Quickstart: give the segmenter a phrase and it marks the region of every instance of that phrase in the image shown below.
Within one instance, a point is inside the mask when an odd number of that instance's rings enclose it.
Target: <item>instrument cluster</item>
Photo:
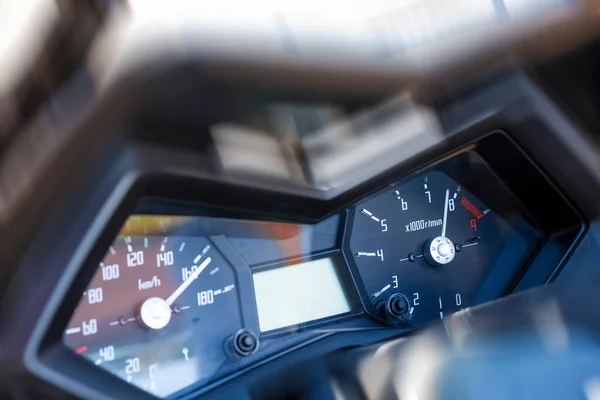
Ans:
[[[506,295],[544,242],[544,235],[498,177],[476,152],[466,151],[387,185],[350,206],[314,225],[194,215],[167,215],[159,213],[133,211],[107,250],[64,330],[63,342],[71,351],[121,379],[159,397],[176,396],[191,386],[202,387],[326,332],[342,331],[358,321],[368,320],[374,328],[413,329],[457,311]]]

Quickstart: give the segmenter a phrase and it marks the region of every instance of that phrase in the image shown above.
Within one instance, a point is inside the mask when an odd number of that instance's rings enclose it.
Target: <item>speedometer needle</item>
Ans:
[[[441,237],[446,237],[447,217],[448,213],[449,201],[449,189],[447,189],[446,192],[445,197],[444,214],[442,228],[442,232]]]
[[[176,299],[181,295],[210,263],[212,258],[208,257],[204,262],[200,264],[197,268],[175,291],[166,299],[166,302],[170,307]]]

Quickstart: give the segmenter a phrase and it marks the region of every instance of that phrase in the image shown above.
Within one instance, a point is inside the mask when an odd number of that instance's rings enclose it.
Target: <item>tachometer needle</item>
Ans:
[[[176,299],[183,293],[200,274],[203,270],[207,268],[211,261],[209,256],[203,263],[199,265],[195,271],[166,299],[166,302],[170,307]]]
[[[441,237],[446,237],[447,218],[448,214],[449,200],[449,189],[447,189],[446,192],[445,196],[444,213],[442,228],[442,232]]]

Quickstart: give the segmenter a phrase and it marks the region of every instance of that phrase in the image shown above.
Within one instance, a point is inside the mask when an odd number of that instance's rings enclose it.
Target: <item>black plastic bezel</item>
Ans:
[[[123,195],[122,199],[109,222],[92,247],[87,259],[80,267],[73,284],[67,291],[55,315],[42,343],[40,355],[40,360],[56,371],[78,368],[94,367],[94,372],[89,376],[102,380],[110,380],[111,375],[82,360],[62,344],[62,334],[69,321],[70,315],[80,298],[79,293],[83,292],[108,247],[129,215],[140,211],[139,200],[151,198],[156,201],[162,198],[164,202],[172,201],[175,193],[173,184],[168,184],[169,176],[140,175]],[[533,207],[532,201],[536,198],[515,196],[532,214],[533,219],[544,229],[546,239],[540,254],[548,245],[554,249],[550,253],[557,257],[551,259],[545,258],[541,260],[546,277],[550,276],[567,249],[566,244],[571,244],[581,232],[581,221],[578,216],[564,199],[516,146],[504,132],[495,132],[479,140],[467,142],[459,148],[452,151],[452,155],[468,150],[479,153],[506,186],[513,188],[512,180],[517,177],[513,174],[504,174],[485,150],[510,149],[512,160],[523,159],[519,167],[529,169],[530,174],[529,178],[536,181],[536,187],[545,194],[546,205],[542,209]],[[188,207],[193,207],[197,214],[223,217],[260,218],[260,212],[228,207],[213,207],[205,202],[201,205],[188,203]],[[559,210],[564,216],[571,216],[565,220],[570,224],[551,227],[535,211],[546,212],[545,210]],[[219,182],[194,180],[193,185],[211,186],[210,194],[225,190]],[[265,192],[255,191],[254,197],[258,196],[266,203],[273,201],[273,195]],[[183,177],[175,177],[181,183],[181,187],[188,187],[193,183],[183,184],[190,179]],[[353,273],[354,286],[362,293],[359,278]],[[186,200],[187,190],[179,191],[181,201]],[[377,316],[363,302],[363,306],[368,313]],[[291,331],[284,329],[270,334],[281,334]],[[311,326],[321,326],[324,321],[315,321]],[[388,175],[390,180],[396,180],[402,176]],[[447,157],[446,153],[427,167]],[[350,313],[339,318],[353,317],[356,313]],[[383,186],[387,186],[391,181],[386,181]],[[530,265],[535,266],[537,258]],[[360,295],[353,298],[364,299]],[[344,209],[335,211],[344,213]],[[273,218],[279,221],[283,218]]]

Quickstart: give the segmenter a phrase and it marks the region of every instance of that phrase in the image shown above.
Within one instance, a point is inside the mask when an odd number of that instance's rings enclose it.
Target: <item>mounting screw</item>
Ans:
[[[249,331],[245,330],[239,330],[234,336],[232,340],[232,346],[234,350],[238,355],[246,357],[254,353],[258,348],[259,344],[259,340],[257,336],[253,333]]]
[[[411,315],[410,310],[411,310],[410,303],[408,299],[404,294],[397,293],[390,296],[387,300],[385,306],[385,310],[387,315],[391,320],[396,321],[400,320],[404,321],[410,318]]]

